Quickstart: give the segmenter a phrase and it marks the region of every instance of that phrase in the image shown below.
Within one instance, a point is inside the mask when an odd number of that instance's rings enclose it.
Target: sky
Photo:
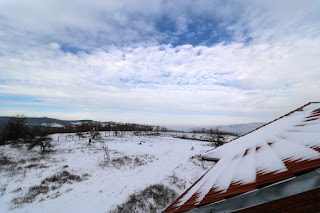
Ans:
[[[0,0],[0,115],[7,116],[18,114],[40,117],[44,116],[62,119],[87,119],[159,125],[170,127],[189,127],[258,122],[267,122],[311,101],[320,101],[320,1],[273,0],[269,1],[247,0],[121,0],[116,1],[84,0]]]

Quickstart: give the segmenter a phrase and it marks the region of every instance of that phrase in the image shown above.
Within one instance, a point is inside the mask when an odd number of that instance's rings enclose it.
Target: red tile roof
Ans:
[[[320,102],[311,102],[261,127],[207,153],[205,157],[221,159],[216,164],[191,187],[185,192],[172,204],[167,208],[165,212],[184,212],[211,203],[250,191],[296,176],[300,174],[320,167]]]

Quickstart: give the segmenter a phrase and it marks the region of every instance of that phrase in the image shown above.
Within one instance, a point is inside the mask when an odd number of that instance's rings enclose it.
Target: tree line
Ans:
[[[91,123],[84,122],[78,125],[65,125],[67,126],[52,129],[53,133],[69,133],[84,132],[93,131],[91,130],[100,131],[153,131],[154,127],[148,125],[128,124],[130,123],[122,124],[113,124],[107,123],[109,124],[104,125],[99,122],[95,122]]]
[[[14,142],[22,139],[27,140],[32,140],[38,137],[45,137],[50,134],[59,133],[76,133],[80,132],[103,131],[125,132],[124,131],[146,132],[156,131],[157,132],[165,132],[169,130],[165,127],[155,126],[157,127],[146,125],[132,124],[128,123],[122,124],[117,123],[111,124],[109,123],[105,125],[99,122],[83,122],[78,125],[68,125],[61,127],[53,127],[52,123],[48,123],[44,126],[38,125],[28,125],[26,122],[26,118],[22,115],[15,115],[17,116],[10,117],[7,123],[0,125],[0,145],[5,145],[6,141],[10,141]]]
[[[219,128],[212,128],[214,129],[210,128],[209,129],[201,128],[203,129],[196,130],[192,130],[192,133],[202,133],[206,134],[211,135],[214,133],[216,134],[217,133],[220,135],[225,135],[236,136],[240,136],[236,133],[230,132],[220,130]]]
[[[50,132],[49,128],[43,127],[44,126],[27,125],[26,122],[26,118],[22,115],[15,115],[17,116],[10,117],[10,118],[7,123],[0,125],[0,145],[4,145],[6,141],[17,141],[22,139],[27,140],[33,139],[34,138],[38,136],[43,137],[47,136]]]

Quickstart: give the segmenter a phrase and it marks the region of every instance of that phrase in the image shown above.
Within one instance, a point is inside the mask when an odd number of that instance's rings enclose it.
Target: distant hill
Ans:
[[[80,124],[84,122],[92,123],[96,121],[90,120],[63,120],[45,117],[26,117],[26,123],[30,125],[40,125],[45,126],[49,124],[52,127],[58,127],[71,125],[75,126]],[[205,129],[213,128],[217,128],[217,127],[221,130],[225,132],[229,132],[239,134],[237,135],[242,135],[263,125],[265,123],[250,123],[248,124],[241,124],[227,125],[223,126],[221,125],[215,126],[205,127]],[[6,116],[0,116],[0,125],[8,122],[8,120],[12,117]],[[120,124],[122,124],[119,122],[109,121],[107,122],[99,122],[104,125],[109,124],[113,125]],[[191,128],[186,130],[184,131],[187,131],[198,130],[202,128]],[[143,126],[145,125],[137,124],[135,125],[139,126]]]
[[[224,125],[217,125],[215,126],[205,127],[205,129],[208,129],[213,128],[211,129],[219,128],[221,131],[235,133],[239,135],[242,135],[255,129],[265,124],[263,123],[257,122],[255,123],[242,124]],[[202,129],[200,128],[194,128],[190,130],[188,131],[197,130]]]
[[[88,120],[63,120],[45,117],[26,117],[26,124],[28,125],[47,126],[53,128],[57,128],[65,126],[77,126],[82,124],[80,123],[94,123],[98,121]],[[7,123],[11,117],[9,116],[0,116],[0,125]],[[106,121],[108,122],[100,122],[103,126],[108,124],[113,125],[121,125],[125,123],[110,121]],[[139,124],[135,124],[136,127],[144,127],[148,125]],[[153,127],[154,129],[154,126],[150,126]]]
[[[52,127],[57,127],[69,125],[74,125],[79,124],[85,122],[92,123],[96,121],[90,120],[63,120],[45,117],[26,117],[26,123],[30,125],[41,125],[52,124]],[[3,124],[8,122],[8,120],[12,117],[6,116],[0,116],[0,124]],[[111,121],[109,122],[101,122],[102,124],[106,124],[111,123],[109,124],[113,124],[116,122]]]
[[[260,123],[256,122],[258,123],[239,124],[230,125],[226,126],[217,126],[220,130],[228,132],[237,133],[238,135],[242,135],[251,131],[265,124],[266,123]]]

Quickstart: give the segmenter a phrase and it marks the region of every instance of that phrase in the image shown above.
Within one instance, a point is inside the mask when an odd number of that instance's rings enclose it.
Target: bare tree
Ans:
[[[5,130],[4,125],[0,125],[0,145],[5,145],[6,138],[5,134]]]
[[[24,115],[15,115],[17,116],[10,117],[7,123],[2,126],[0,132],[1,135],[0,138],[1,139],[0,144],[5,144],[6,141],[16,141],[21,138],[25,138],[26,134],[27,136],[28,130],[26,124],[26,117],[25,119]]]
[[[93,131],[92,130],[90,134],[91,134],[92,139],[95,139],[100,136],[100,133],[94,130]]]
[[[104,141],[101,141],[101,147],[104,153],[104,160],[107,165],[110,161],[110,154],[108,146],[106,145]]]
[[[160,131],[163,132],[167,132],[168,131],[166,127],[162,126],[164,127],[161,127]]]
[[[49,151],[49,149],[53,147],[52,143],[51,145],[52,139],[52,138],[47,136],[51,133],[50,132],[52,127],[52,122],[47,122],[43,130],[40,131],[38,136],[36,138],[32,139],[28,147],[28,150],[30,150],[37,146],[40,147],[41,153],[43,154]]]
[[[209,134],[212,139],[214,142],[216,147],[223,145],[225,142],[225,140],[222,134],[223,133],[220,129],[219,131],[219,128],[214,128],[216,129],[209,129]]]
[[[53,147],[51,143],[52,140],[53,139],[47,136],[43,136],[45,137],[39,137],[33,140],[33,142],[31,142],[28,148],[28,150],[30,150],[37,146],[40,147],[41,153],[43,154],[47,152],[48,152],[49,148],[52,148]]]

